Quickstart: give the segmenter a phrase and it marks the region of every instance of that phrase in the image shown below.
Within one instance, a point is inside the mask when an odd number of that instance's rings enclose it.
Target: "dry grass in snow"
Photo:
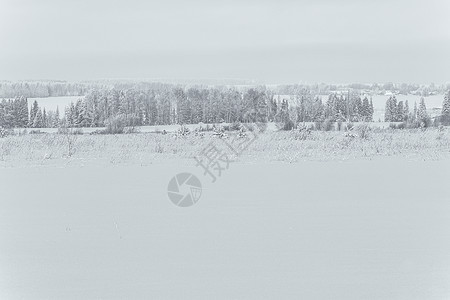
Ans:
[[[121,135],[82,135],[42,134],[15,136],[10,136],[0,139],[0,164],[4,166],[11,166],[23,163],[58,163],[59,160],[88,162],[93,161],[105,161],[109,163],[130,163],[147,164],[175,159],[188,159],[200,154],[203,149],[213,141],[219,149],[228,150],[222,140],[208,132],[203,136],[190,135],[179,137],[169,134],[165,135],[153,133],[138,133]],[[268,132],[259,134],[257,138],[237,160],[241,162],[266,161],[272,161],[293,162],[305,160],[336,160],[365,157],[386,156],[416,156],[426,159],[437,159],[450,152],[450,128],[438,129],[432,128],[424,131],[416,130],[371,129],[361,132],[355,131],[350,134],[336,131],[328,132],[315,131],[309,132],[292,131],[288,132]],[[225,141],[231,140],[236,133],[229,133]]]

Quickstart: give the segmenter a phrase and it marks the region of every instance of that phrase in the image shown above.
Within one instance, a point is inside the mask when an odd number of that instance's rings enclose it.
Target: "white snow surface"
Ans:
[[[450,200],[448,187],[450,160],[425,161],[383,157],[370,160],[357,160],[321,162],[234,164],[214,183],[192,164],[169,161],[144,166],[103,164],[21,167],[0,169],[0,299],[160,299],[164,298],[227,299],[450,299]],[[203,193],[199,202],[190,208],[178,208],[170,202],[167,195],[167,184],[174,174],[192,171],[203,183]]]

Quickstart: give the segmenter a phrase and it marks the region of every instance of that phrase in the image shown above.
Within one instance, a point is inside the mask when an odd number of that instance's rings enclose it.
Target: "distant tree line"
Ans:
[[[38,105],[37,101],[34,101],[30,109],[28,127],[31,128],[56,128],[60,127],[61,123],[59,108],[56,109],[56,111],[46,111],[46,109],[41,109]]]
[[[71,104],[66,110],[64,121],[70,127],[102,127],[109,118],[120,115],[124,117],[130,126],[178,124],[215,123],[252,122],[319,122],[328,119],[332,121],[372,121],[374,110],[372,100],[355,95],[344,96],[335,94],[331,94],[324,105],[320,97],[312,95],[309,91],[303,91],[287,99],[276,97],[272,91],[264,87],[252,88],[242,91],[232,88],[187,88],[176,87],[171,89],[155,90],[113,89],[93,90],[88,93],[84,99]]]
[[[417,115],[417,108],[416,103],[414,109],[414,113],[410,114],[409,109],[409,104],[407,100],[405,102],[401,101],[397,102],[397,100],[395,96],[390,96],[386,101],[384,122],[403,122],[408,120]]]
[[[0,81],[0,98],[14,98],[20,96],[31,98],[36,97],[69,96],[83,96],[87,94],[89,90],[96,89],[133,89],[137,90],[158,89],[162,87],[169,89],[179,87],[184,89],[195,88],[199,86],[194,80],[186,81],[182,84],[155,82],[140,80],[101,80],[72,82],[53,80],[46,81],[22,81],[16,82],[4,81]],[[338,92],[354,92],[383,95],[388,91],[394,93],[407,95],[412,94],[424,96],[428,96],[434,94],[440,94],[450,89],[450,85],[433,85],[435,84],[424,85],[401,83],[403,84],[388,83],[380,84],[376,83],[372,84],[363,84],[359,83],[345,84],[339,84],[341,85],[320,83],[321,84],[289,84],[273,86],[269,87],[275,94],[282,95],[295,95],[307,89],[311,94],[320,95],[326,95]],[[231,85],[238,89],[247,89],[253,85],[250,81],[236,80],[212,80],[208,86],[214,86],[221,89],[229,87]],[[208,81],[202,80],[203,84]]]
[[[341,95],[333,94],[329,95],[328,99],[325,106],[325,117],[332,121],[351,121],[356,122],[363,121],[370,122],[373,120],[374,108],[372,100],[366,97],[362,98],[357,94],[348,93],[347,95]]]
[[[59,127],[61,120],[59,114],[59,110],[53,111],[48,111],[39,107],[37,101],[34,102],[29,111],[28,110],[28,103],[27,98],[23,97],[16,97],[18,98],[6,100],[4,98],[0,103],[0,127],[5,128],[36,128]]]
[[[36,97],[68,96],[84,96],[91,88],[97,88],[100,86],[106,86],[96,83],[87,83],[83,82],[77,83],[71,83],[63,81],[51,81],[47,82],[35,81],[14,82],[0,81],[0,98],[14,98],[20,96],[29,98]]]
[[[348,84],[327,84],[323,83],[319,84],[301,84],[279,85],[272,89],[278,94],[290,95],[295,94],[300,90],[307,89],[316,94],[324,95],[336,92],[349,91],[366,93],[378,95],[383,95],[388,92],[405,95],[411,94],[423,96],[429,96],[435,94],[441,94],[450,89],[450,84],[435,85],[435,84],[424,85],[404,83],[398,84],[390,82],[381,84],[377,83],[371,84],[354,83]]]
[[[410,124],[415,124],[416,126],[411,127],[426,127],[430,126],[432,121],[430,117],[427,112],[424,98],[422,96],[418,108],[416,103],[414,103],[414,108],[412,112],[409,111],[409,105],[407,100],[404,104],[402,100],[398,102],[395,96],[390,96],[386,102],[385,113],[385,122],[404,122]],[[447,92],[445,96],[442,111],[442,115],[440,118],[436,118],[436,123],[444,120],[444,116],[446,113],[446,104],[448,97],[449,93]]]
[[[444,100],[442,108],[441,119],[441,123],[444,125],[450,125],[450,90],[446,92],[444,96]]]
[[[27,99],[24,97],[16,97],[18,98],[6,100],[4,98],[0,103],[0,127],[8,128],[21,127],[28,127],[29,120]]]

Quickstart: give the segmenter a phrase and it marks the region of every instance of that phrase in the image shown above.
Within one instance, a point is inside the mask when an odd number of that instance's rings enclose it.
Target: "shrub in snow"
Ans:
[[[157,153],[162,153],[164,152],[164,148],[159,140],[155,145],[155,147],[154,152]]]
[[[334,130],[334,122],[329,118],[328,118],[324,120],[321,126],[321,129],[324,131],[330,131]]]
[[[242,124],[239,122],[235,122],[231,124],[230,129],[236,131],[240,130],[242,128]]]
[[[127,124],[126,117],[122,115],[119,115],[108,118],[105,122],[106,128],[103,133],[110,134],[120,134],[124,133],[125,128]]]
[[[67,134],[66,136],[65,134],[65,139],[67,150],[67,156],[70,157],[74,155],[76,150],[75,148],[75,144],[77,140],[77,135],[73,135]]]
[[[125,127],[124,132],[126,134],[128,134],[139,133],[140,131],[139,127],[132,126],[130,127]]]
[[[177,137],[180,136],[188,136],[190,133],[190,129],[183,125],[175,132],[175,134]]]
[[[243,126],[239,131],[238,136],[239,138],[243,138],[247,137],[247,133],[245,132]]]
[[[346,131],[353,130],[354,126],[355,125],[351,122],[348,122],[346,125]]]
[[[295,125],[293,121],[289,119],[287,119],[283,124],[282,130],[288,131],[294,129],[295,127]]]
[[[401,122],[403,123],[400,123],[397,125],[397,129],[405,129],[407,125],[406,122]]]
[[[84,134],[82,129],[81,128],[77,128],[70,131],[72,132],[69,133],[76,135],[82,135]]]
[[[223,131],[231,131],[232,130],[230,126],[228,125],[222,125],[221,127]]]
[[[368,124],[364,123],[355,127],[355,130],[354,130],[358,137],[359,137],[362,139],[367,139],[369,138],[369,134],[371,130],[370,126]]]
[[[70,128],[63,126],[64,127],[59,127],[57,131],[58,134],[67,134],[78,135],[82,135],[84,134],[82,129],[80,128]]]
[[[32,130],[28,133],[31,134],[44,134],[44,132],[42,132],[39,130]]]
[[[354,130],[355,128],[353,123],[350,122],[345,125],[345,137],[350,138],[352,139],[357,137],[357,136],[354,132]]]
[[[213,136],[221,138],[226,138],[227,136],[225,132],[220,128],[213,131]]]
[[[0,128],[0,138],[3,138],[10,135],[14,135],[12,134],[14,133],[12,129],[8,129],[1,127]]]
[[[310,136],[312,131],[312,127],[310,126],[302,125],[297,127],[299,128],[296,130],[294,134],[294,138],[297,140],[305,140]]]
[[[397,129],[397,124],[395,123],[390,123],[389,126],[390,129]]]
[[[104,134],[104,131],[102,130],[95,130],[91,132],[90,131],[90,135],[95,135]]]
[[[198,129],[194,130],[194,136],[200,137],[204,137],[204,133],[202,132]]]
[[[213,126],[210,126],[208,123],[204,129],[202,126],[200,126],[200,130],[203,131],[210,131],[214,130],[215,126],[214,128],[214,124]]]
[[[348,138],[356,138],[356,134],[351,131],[347,131],[344,136]]]

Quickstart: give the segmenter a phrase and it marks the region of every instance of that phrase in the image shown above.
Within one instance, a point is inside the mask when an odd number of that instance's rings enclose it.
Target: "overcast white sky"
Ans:
[[[136,0],[81,0],[73,1],[51,0],[0,0],[0,79],[10,80],[25,79],[59,79],[74,80],[104,78],[241,78],[261,80],[270,83],[319,82],[388,82],[444,83],[450,81],[450,0],[400,0],[396,1],[336,0],[280,0],[276,1],[238,0],[219,1],[197,0],[193,1],[177,0],[154,1]]]

